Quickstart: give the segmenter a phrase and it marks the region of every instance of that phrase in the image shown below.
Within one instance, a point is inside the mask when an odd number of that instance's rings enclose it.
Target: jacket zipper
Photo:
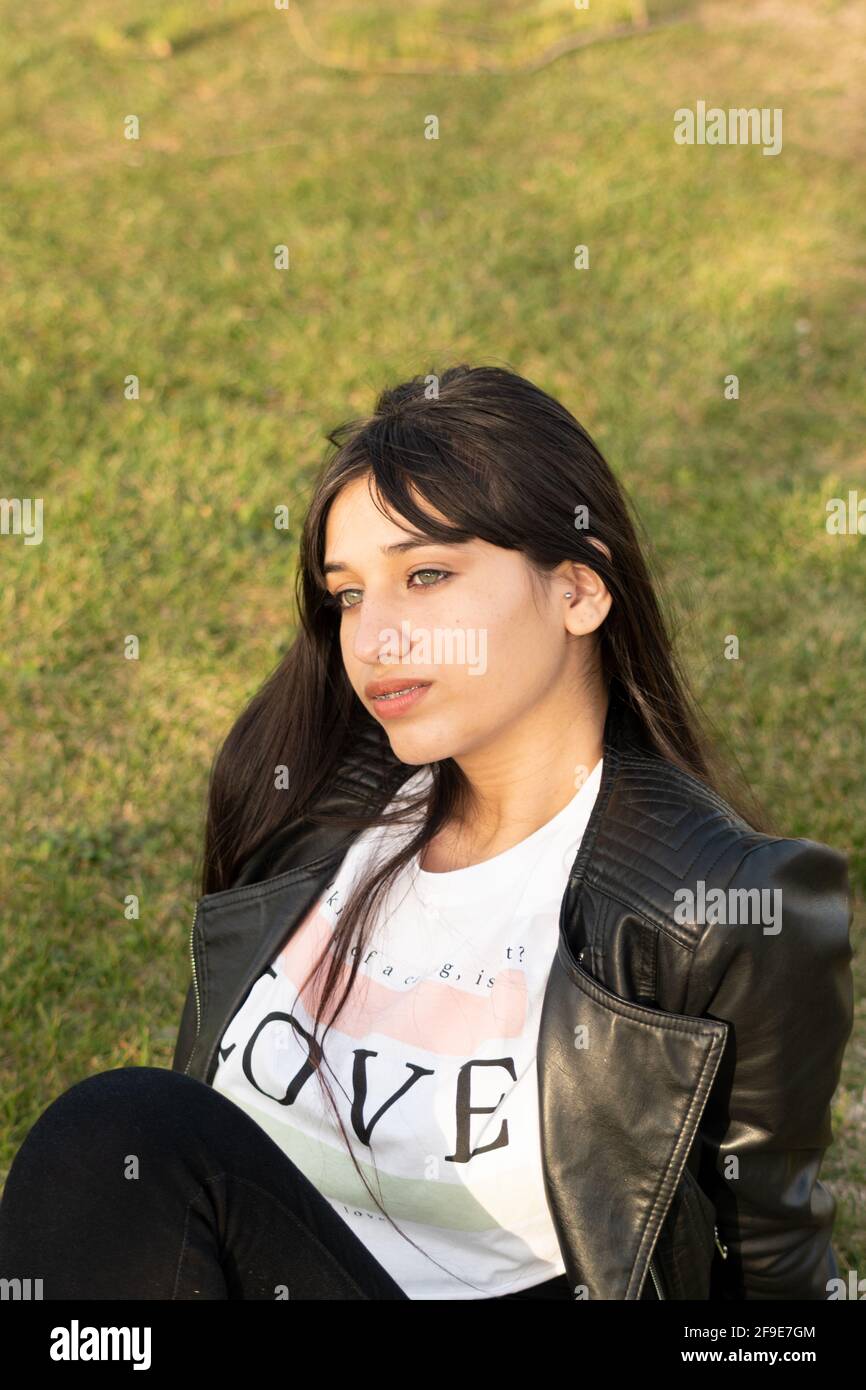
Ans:
[[[649,1272],[652,1278],[656,1291],[658,1299],[661,1300],[666,1298],[661,1289],[660,1282],[655,1271],[654,1262],[651,1260],[649,1264]],[[728,1255],[728,1248],[720,1242],[718,1228],[717,1224],[714,1224],[714,1237],[715,1243],[720,1252],[723,1259],[727,1259]]]
[[[198,901],[195,907],[190,937],[190,954],[193,984],[196,1006],[196,1037],[184,1070],[185,1074],[188,1074],[200,1029],[201,1017],[201,1009],[194,951],[194,935],[199,907]]]

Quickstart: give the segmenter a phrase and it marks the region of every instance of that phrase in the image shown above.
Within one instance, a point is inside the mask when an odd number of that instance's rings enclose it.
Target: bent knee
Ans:
[[[178,1072],[152,1067],[124,1067],[94,1073],[74,1083],[51,1102],[41,1114],[25,1138],[22,1150],[46,1149],[60,1145],[92,1148],[111,1143],[119,1134],[148,1133],[154,1120],[164,1129],[171,1115],[185,1116],[194,1111],[197,1089],[204,1085]]]

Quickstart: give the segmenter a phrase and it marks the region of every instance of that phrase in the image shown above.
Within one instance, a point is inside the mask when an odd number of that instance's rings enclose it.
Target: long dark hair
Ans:
[[[534,575],[542,578],[568,559],[596,570],[612,594],[612,607],[597,636],[603,681],[631,709],[643,745],[707,785],[755,828],[762,828],[763,812],[748,792],[720,773],[670,637],[639,537],[641,528],[599,448],[566,407],[525,378],[501,367],[460,365],[382,390],[371,417],[347,422],[326,436],[334,451],[324,463],[302,530],[296,587],[298,628],[293,644],[233,726],[215,759],[210,782],[202,880],[203,894],[230,888],[244,865],[281,830],[316,820],[316,802],[335,779],[355,739],[385,737],[357,698],[344,671],[339,640],[340,618],[322,572],[327,516],[333,500],[350,481],[367,476],[376,504],[441,542],[475,538],[522,552]],[[355,886],[340,914],[332,940],[310,975],[317,979],[328,960],[316,1005],[316,1030],[327,1014],[330,1029],[346,1002],[380,907],[394,879],[445,825],[472,804],[472,789],[452,758],[430,764],[430,785],[389,813],[382,796],[336,819],[352,834],[418,816],[417,830]],[[355,1168],[376,1203],[390,1221],[359,1167],[320,1063],[325,1033],[310,1059],[329,1095]],[[388,793],[415,772],[391,759],[403,776],[385,782]],[[423,500],[449,519],[447,525],[426,512]],[[345,988],[331,1008],[342,976]]]

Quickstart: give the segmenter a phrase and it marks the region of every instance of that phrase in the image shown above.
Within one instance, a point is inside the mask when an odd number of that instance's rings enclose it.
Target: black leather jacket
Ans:
[[[597,1299],[823,1300],[838,1270],[831,1242],[836,1201],[817,1176],[825,1149],[832,1141],[830,1108],[854,1017],[847,858],[818,842],[757,834],[705,785],[645,748],[628,708],[614,698],[605,723],[603,772],[599,793],[562,898],[559,941],[544,997],[537,1051],[543,1167],[548,1200],[570,1284],[578,1297]],[[353,836],[306,820],[285,827],[253,856],[231,888],[198,899],[190,941],[192,975],[171,1067],[211,1084],[223,1031],[253,985],[333,876]],[[398,762],[379,727],[369,719],[341,773],[317,804],[326,811],[360,797],[383,804],[414,769]],[[677,890],[690,888],[699,904],[702,884],[741,906],[720,922],[678,906]],[[745,908],[744,890],[779,890],[780,920],[766,931]]]

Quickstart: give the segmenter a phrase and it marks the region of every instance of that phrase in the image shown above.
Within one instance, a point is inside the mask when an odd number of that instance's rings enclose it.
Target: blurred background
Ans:
[[[858,905],[866,876],[864,661],[866,653],[866,536],[827,531],[827,502],[855,491],[866,507],[865,7],[842,0],[693,4],[491,0],[430,2],[90,0],[23,6],[4,0],[0,140],[5,189],[0,216],[1,496],[44,499],[42,543],[0,534],[0,734],[2,738],[0,1181],[30,1126],[55,1096],[88,1073],[126,1065],[169,1066],[190,970],[187,941],[198,885],[207,772],[219,741],[291,640],[297,533],[328,428],[371,409],[381,387],[460,361],[510,366],[561,399],[597,440],[639,509],[671,599],[682,652],[704,705],[783,833],[824,841],[848,853]],[[839,1202],[835,1243],[841,1266],[866,1269],[866,1047],[862,912],[854,925],[857,1016],[832,1114],[835,1139],[821,1173]],[[783,149],[675,144],[674,111],[706,105],[783,109]],[[274,529],[277,506],[289,507],[290,529]],[[739,637],[739,660],[724,657],[729,634]],[[127,636],[139,639],[138,660],[125,658]]]

